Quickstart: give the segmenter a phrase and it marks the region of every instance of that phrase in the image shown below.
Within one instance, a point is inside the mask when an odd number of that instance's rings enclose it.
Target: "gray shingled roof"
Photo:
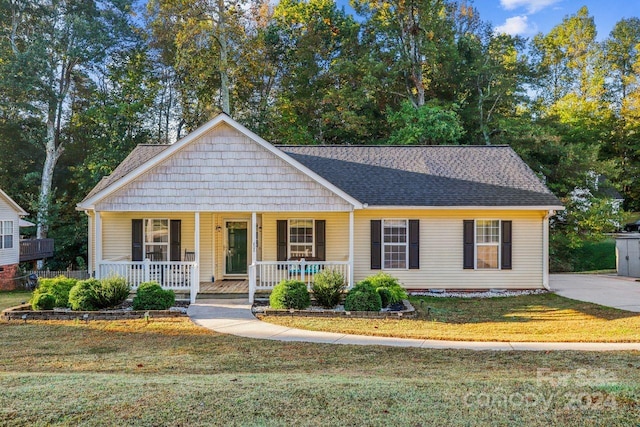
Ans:
[[[281,150],[361,202],[376,206],[561,206],[560,202],[510,147],[506,146],[278,146]]]
[[[546,187],[510,147],[506,146],[277,146],[284,152],[361,202],[376,206],[561,206],[560,202]],[[170,145],[138,145],[110,176],[103,178],[87,196],[85,200],[93,196],[165,150]]]
[[[131,152],[117,167],[109,176],[103,177],[85,198],[85,200],[91,197],[106,188],[113,183],[160,153],[169,147],[171,145],[145,144],[140,144],[134,148]]]

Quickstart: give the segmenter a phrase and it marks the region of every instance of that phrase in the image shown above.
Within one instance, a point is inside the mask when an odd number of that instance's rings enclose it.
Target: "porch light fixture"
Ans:
[[[216,226],[216,231],[219,232],[222,230],[222,227],[219,225]]]

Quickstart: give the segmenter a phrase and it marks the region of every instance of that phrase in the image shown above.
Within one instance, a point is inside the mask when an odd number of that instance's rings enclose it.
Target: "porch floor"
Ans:
[[[229,279],[225,280],[217,280],[214,282],[200,282],[200,293],[209,294],[248,294],[249,288],[249,280],[232,280]]]

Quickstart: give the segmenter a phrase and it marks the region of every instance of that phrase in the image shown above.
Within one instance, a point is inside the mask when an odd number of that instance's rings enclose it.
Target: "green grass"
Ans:
[[[18,305],[23,302],[27,302],[30,300],[32,292],[28,291],[21,290],[19,291],[0,291],[0,311],[4,310],[4,309]]]
[[[15,425],[363,425],[530,425],[537,426],[560,425],[636,425],[640,419],[640,361],[638,352],[591,353],[571,352],[485,352],[290,343],[244,339],[218,334],[196,327],[187,319],[108,322],[16,322],[0,324],[0,425]],[[549,369],[540,383],[540,369]],[[563,378],[562,383],[553,384],[552,378]],[[585,400],[577,406],[575,398]]]
[[[365,335],[428,339],[484,341],[618,342],[640,342],[640,314],[615,309],[565,298],[550,293],[546,294],[484,299],[458,298],[414,297],[410,299],[418,313],[418,319],[358,319],[266,316],[263,320],[285,326],[313,330]]]

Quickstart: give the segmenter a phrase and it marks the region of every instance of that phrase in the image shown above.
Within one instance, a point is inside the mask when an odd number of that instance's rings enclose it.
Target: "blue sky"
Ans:
[[[473,3],[480,13],[481,18],[486,21],[490,21],[495,27],[511,34],[516,34],[527,37],[531,37],[539,32],[546,33],[555,26],[561,23],[565,16],[575,14],[581,6],[587,6],[590,14],[595,20],[599,40],[606,39],[616,22],[623,18],[640,17],[640,0],[477,0]]]
[[[483,20],[491,22],[493,26],[511,34],[516,34],[526,37],[531,37],[540,32],[546,33],[555,26],[561,23],[565,16],[575,14],[581,6],[587,6],[591,16],[594,16],[598,32],[598,39],[603,40],[608,36],[616,22],[623,18],[640,17],[640,0],[476,0],[471,3],[478,9]],[[346,12],[353,13],[353,9],[349,8],[349,0],[336,0],[339,7],[344,5]]]

